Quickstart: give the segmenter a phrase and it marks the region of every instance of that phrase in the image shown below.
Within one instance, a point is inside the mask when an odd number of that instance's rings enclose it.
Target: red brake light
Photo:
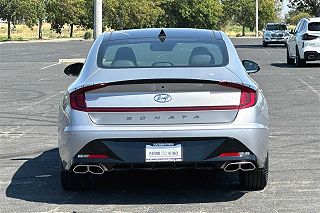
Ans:
[[[310,35],[306,33],[307,34],[303,34],[302,36],[302,40],[313,40],[318,38],[318,36]]]
[[[256,91],[243,85],[241,85],[234,83],[225,82],[221,82],[218,84],[225,86],[239,89],[241,90],[241,94],[240,99],[239,109],[243,109],[251,107],[255,105],[257,100],[257,95]]]
[[[256,101],[256,92],[253,90],[242,90],[241,93],[239,109],[243,109],[251,107],[255,105]]]
[[[71,108],[76,110],[81,111],[87,112],[87,106],[85,100],[85,92],[87,92],[93,90],[94,90],[108,86],[105,84],[98,84],[96,85],[95,85],[84,87],[70,93],[70,102]]]

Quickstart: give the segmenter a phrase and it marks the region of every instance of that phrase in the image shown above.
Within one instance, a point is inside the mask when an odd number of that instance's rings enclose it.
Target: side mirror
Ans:
[[[260,70],[260,66],[256,63],[252,61],[248,60],[243,60],[242,63],[248,74],[255,73],[259,71]]]
[[[85,63],[76,63],[72,64],[68,66],[64,69],[64,73],[69,76],[78,76],[80,73],[84,64]]]

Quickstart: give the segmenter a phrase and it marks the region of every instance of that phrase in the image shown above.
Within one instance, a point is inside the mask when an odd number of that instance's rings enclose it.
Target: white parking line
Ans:
[[[62,93],[64,93],[64,91],[61,91],[57,93],[42,100],[37,102],[34,102],[34,103],[21,108],[16,109],[19,111],[24,110],[33,106],[37,105],[50,99],[57,96]]]
[[[309,78],[314,79],[314,77],[310,76],[312,75],[306,74]]]
[[[41,68],[42,70],[45,69],[46,69],[53,66],[59,65],[61,63],[55,63]]]
[[[311,91],[317,95],[320,100],[320,94],[317,89],[316,89],[306,82],[299,78],[298,79],[298,80],[308,87]]]
[[[270,53],[265,50],[263,50],[266,54],[270,55]]]

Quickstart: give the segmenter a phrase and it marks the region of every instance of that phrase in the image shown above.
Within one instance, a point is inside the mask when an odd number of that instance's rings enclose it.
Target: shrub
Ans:
[[[84,39],[88,40],[86,39],[91,39],[92,37],[92,33],[89,31],[87,31],[86,33],[85,31],[84,38]]]

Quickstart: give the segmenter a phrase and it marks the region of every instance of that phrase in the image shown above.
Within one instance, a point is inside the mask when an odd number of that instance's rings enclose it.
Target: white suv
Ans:
[[[300,67],[306,64],[306,61],[320,60],[320,18],[319,17],[315,18],[304,18],[300,20],[294,31],[289,34],[291,34],[287,42],[287,64],[296,64],[296,66]]]
[[[287,29],[287,25],[283,23],[267,23],[263,30],[263,46],[267,48],[268,44],[286,44],[286,41],[289,36],[289,33]]]

